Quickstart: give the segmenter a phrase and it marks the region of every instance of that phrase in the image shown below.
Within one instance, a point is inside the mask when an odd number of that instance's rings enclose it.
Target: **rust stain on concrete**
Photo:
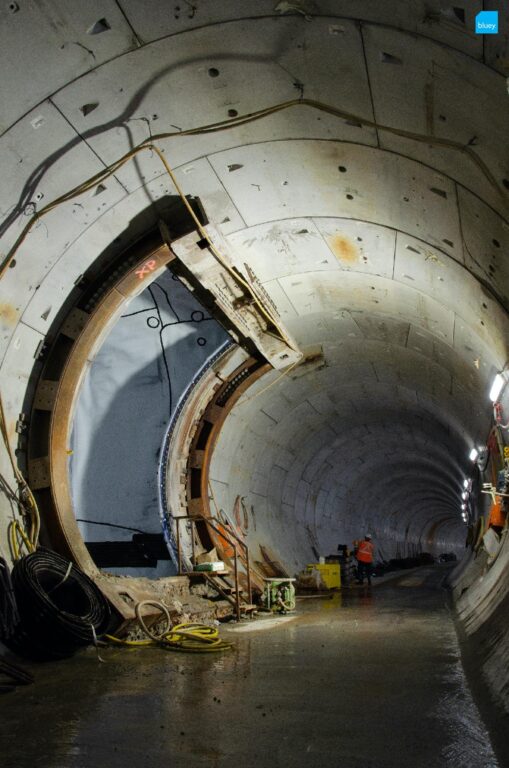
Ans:
[[[329,246],[337,259],[346,264],[354,264],[358,262],[359,258],[359,254],[358,249],[354,243],[348,238],[340,234],[336,234],[328,239]]]
[[[15,326],[18,321],[18,313],[15,307],[8,303],[0,303],[0,317],[4,325],[11,326]]]

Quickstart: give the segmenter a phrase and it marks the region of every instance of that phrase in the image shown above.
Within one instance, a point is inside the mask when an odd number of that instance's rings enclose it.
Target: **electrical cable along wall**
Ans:
[[[43,193],[19,232],[8,234],[3,285],[8,292],[13,281],[32,308],[23,315],[27,363],[55,313],[51,281],[34,291],[22,279],[28,243],[36,252],[46,227],[52,232],[55,253],[59,253],[52,222],[63,222],[70,212],[76,229],[86,228],[77,241],[71,238],[50,280],[61,281],[60,296],[80,275],[86,254],[97,255],[97,242],[112,243],[121,226],[139,207],[146,190],[156,206],[176,179],[183,191],[199,191],[211,215],[239,253],[239,262],[251,262],[273,301],[299,332],[302,343],[341,342],[349,363],[356,360],[356,350],[347,350],[348,339],[360,339],[373,349],[364,370],[375,364],[377,382],[389,381],[393,369],[394,398],[412,398],[420,383],[414,373],[425,359],[426,389],[432,411],[447,388],[452,398],[444,408],[461,430],[476,430],[481,414],[469,425],[469,407],[462,407],[487,374],[492,359],[503,357],[503,282],[495,255],[505,245],[503,222],[496,212],[503,210],[505,187],[498,156],[493,155],[480,125],[475,142],[464,141],[460,109],[449,96],[457,84],[459,70],[469,73],[468,101],[482,91],[497,95],[503,79],[476,61],[481,52],[474,46],[467,50],[453,28],[431,27],[443,44],[435,45],[426,26],[426,39],[367,23],[360,28],[346,18],[337,23],[326,16],[332,9],[323,7],[307,22],[297,15],[233,21],[175,35],[173,48],[151,43],[96,70],[102,92],[98,108],[75,112],[91,81],[87,76],[55,97],[55,102],[73,126],[102,152],[106,168],[92,168],[84,161],[71,180],[60,176],[58,193]],[[137,60],[137,76],[144,87],[141,110],[158,101],[146,122],[131,119],[132,140],[125,154],[114,128],[114,111],[125,97],[109,93],[104,73],[120,75],[122,64]],[[400,112],[398,94],[403,92],[410,38],[412,42],[412,80],[418,84],[427,76],[423,64],[431,57],[442,68],[434,83],[436,112],[425,121]],[[190,84],[186,92],[179,91],[178,112],[189,117],[187,126],[171,112],[176,100],[167,98],[176,82]],[[239,39],[240,28],[246,53],[232,46],[235,67],[222,55],[225,39]],[[280,31],[292,41],[279,57],[275,53]],[[346,72],[337,89],[330,88],[330,73]],[[12,365],[19,365],[18,337],[11,350]],[[181,47],[201,54],[189,65]],[[415,87],[415,115],[421,115],[420,90]],[[43,131],[48,119],[42,114],[31,120]],[[237,107],[224,110],[222,100],[225,92]],[[303,84],[303,98],[295,99],[295,82]],[[396,352],[390,357],[380,347],[386,342]],[[117,199],[118,182],[130,193]],[[312,58],[304,61],[300,53],[304,44]],[[446,361],[451,344],[459,357]],[[315,321],[322,328],[314,336],[309,330]],[[102,123],[109,103],[112,120]],[[310,303],[300,286],[309,286]],[[96,103],[88,95],[81,106]],[[379,391],[374,399],[384,399],[387,393]],[[451,283],[463,288],[451,294]],[[155,52],[152,65],[145,54]],[[89,249],[86,238],[97,238]],[[401,519],[398,531],[409,526]],[[485,230],[485,243],[477,238]]]
[[[108,23],[100,34],[87,33],[97,21],[88,5],[75,12],[72,28],[58,27],[68,45],[55,58],[51,18],[35,18],[31,6],[9,16],[4,29],[17,29],[16,43],[4,41],[5,72],[23,57],[34,78],[20,87],[18,75],[8,78],[0,142],[2,177],[2,358],[0,372],[6,436],[20,466],[29,468],[38,498],[49,497],[48,471],[59,487],[68,481],[69,444],[53,445],[49,469],[42,443],[27,454],[26,434],[50,418],[41,406],[30,413],[34,363],[41,364],[61,308],[101,253],[113,261],[126,253],[126,232],[137,226],[137,237],[154,226],[176,181],[183,194],[197,196],[236,258],[233,267],[244,275],[247,263],[311,364],[297,365],[283,375],[269,371],[246,391],[226,418],[212,454],[208,480],[218,507],[246,537],[260,566],[277,563],[291,572],[315,551],[322,555],[370,530],[386,556],[416,549],[460,552],[468,527],[462,513],[464,481],[471,473],[470,450],[485,441],[491,416],[489,385],[508,360],[508,271],[507,36],[476,36],[474,22],[480,3],[467,4],[463,13],[417,0],[377,3],[319,0],[314,3],[197,3],[194,14],[171,15],[164,0],[151,2],[150,12],[127,0],[120,19],[117,5],[106,0],[100,14]],[[12,518],[13,495],[3,497],[0,542],[7,555],[6,527]],[[73,346],[83,329],[83,316],[75,312],[62,345]],[[88,556],[78,531],[75,540],[60,539],[62,550]],[[14,472],[6,453],[0,457],[0,468],[15,495]],[[55,378],[48,377],[38,403],[53,402]],[[43,42],[37,55],[27,43],[36,33]],[[77,381],[64,392],[71,403]],[[500,9],[500,26],[507,23],[507,9]]]

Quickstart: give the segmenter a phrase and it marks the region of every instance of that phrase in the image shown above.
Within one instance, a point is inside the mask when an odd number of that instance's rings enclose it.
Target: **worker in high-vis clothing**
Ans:
[[[496,533],[501,534],[505,524],[507,515],[503,498],[500,496],[496,496],[493,501],[490,510],[488,522],[488,526],[494,529]]]
[[[360,541],[357,547],[355,554],[358,564],[358,574],[357,583],[362,584],[364,583],[364,578],[366,575],[368,584],[371,585],[371,577],[373,565],[374,553],[374,546],[371,540],[371,535],[366,533],[364,540]]]

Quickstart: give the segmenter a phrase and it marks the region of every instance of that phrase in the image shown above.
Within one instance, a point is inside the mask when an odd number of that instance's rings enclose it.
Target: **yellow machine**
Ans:
[[[313,569],[319,572],[322,580],[328,589],[339,589],[341,586],[341,580],[340,567],[339,563],[328,563],[324,564],[318,563],[313,564],[308,564],[305,569],[310,573]]]

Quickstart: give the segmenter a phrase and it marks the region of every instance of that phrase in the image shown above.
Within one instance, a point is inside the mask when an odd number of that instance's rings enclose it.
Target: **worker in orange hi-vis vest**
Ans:
[[[358,564],[358,576],[357,583],[362,584],[364,583],[364,578],[366,575],[369,586],[371,583],[371,577],[374,555],[374,546],[372,543],[370,534],[366,534],[364,540],[360,541],[355,552],[355,554]]]
[[[506,512],[502,497],[496,496],[491,506],[490,511],[488,526],[494,529],[497,533],[501,533],[504,527],[506,519]]]

